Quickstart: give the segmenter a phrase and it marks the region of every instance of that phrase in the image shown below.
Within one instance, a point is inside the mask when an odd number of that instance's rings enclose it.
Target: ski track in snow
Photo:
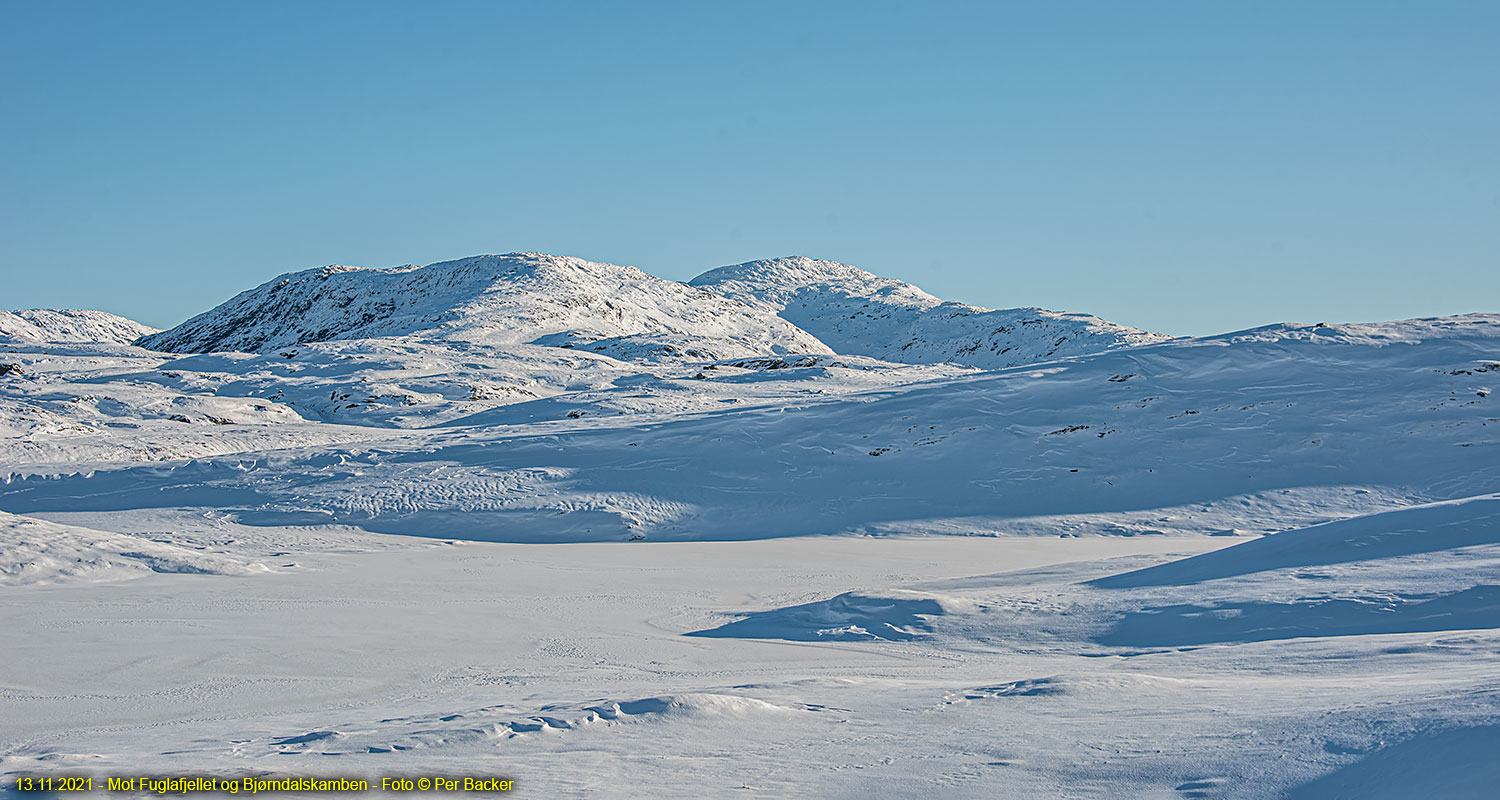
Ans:
[[[387,270],[335,267],[281,276],[167,332],[89,310],[0,312],[0,620],[7,645],[0,685],[0,774],[504,774],[523,796],[818,797],[1484,797],[1494,783],[1500,713],[1500,414],[1492,394],[1500,368],[1500,314],[1330,326],[1284,324],[1199,339],[1170,339],[1079,314],[966,307],[845,265],[792,257],[714,269],[684,286],[629,268],[537,254],[509,254]]]

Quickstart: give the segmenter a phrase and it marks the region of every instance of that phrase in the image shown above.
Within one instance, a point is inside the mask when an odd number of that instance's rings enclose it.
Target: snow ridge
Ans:
[[[142,336],[157,333],[156,329],[117,315],[97,310],[63,309],[28,309],[11,311],[0,311],[0,340],[55,343],[92,343],[129,344]]]
[[[497,345],[534,344],[578,348],[626,360],[709,360],[767,354],[831,352],[823,343],[774,315],[704,290],[652,276],[636,268],[535,253],[478,256],[428,265],[380,269],[334,266],[282,275],[172,329],[140,340],[141,346],[170,352],[262,351],[304,343],[418,334],[435,339]]]
[[[988,369],[1004,368],[1054,358],[1087,354],[1122,347],[1158,342],[1169,338],[1084,314],[1055,312],[1034,308],[994,310],[939,299],[910,284],[878,276],[849,264],[792,256],[717,268],[699,275],[688,283],[772,312],[812,334],[838,352],[912,364],[949,362]]]

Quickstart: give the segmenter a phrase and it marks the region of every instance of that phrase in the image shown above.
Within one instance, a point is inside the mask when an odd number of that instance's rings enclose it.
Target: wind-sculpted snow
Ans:
[[[13,342],[128,344],[143,336],[158,333],[156,329],[110,313],[93,310],[64,310],[30,309],[11,311],[0,311],[0,343]]]
[[[791,257],[750,262],[711,270],[689,282],[778,315],[816,336],[839,353],[857,354],[904,363],[954,363],[993,369],[1161,341],[1167,337],[1116,324],[1087,314],[1053,312],[1034,308],[992,310],[939,299],[907,283],[877,276],[854,266],[802,257]]]
[[[242,750],[281,755],[312,753],[323,755],[346,755],[416,751],[473,750],[476,746],[517,745],[532,737],[555,735],[640,723],[662,725],[698,722],[742,724],[748,719],[780,717],[809,709],[783,707],[749,697],[721,694],[696,693],[620,701],[608,700],[574,704],[552,704],[525,712],[519,709],[497,706],[423,717],[387,719],[343,726],[338,730],[318,730],[285,736],[271,736],[237,743]]]
[[[64,525],[0,512],[0,586],[22,584],[120,580],[154,572],[196,574],[247,575],[268,571],[264,565],[233,556],[214,553],[141,537]]]
[[[1102,644],[1141,647],[1179,647],[1213,643],[1266,641],[1293,638],[1446,631],[1500,628],[1500,585],[1481,585],[1438,596],[1394,596],[1384,590],[1362,597],[1313,597],[1273,603],[1260,600],[1179,604],[1149,608],[1126,615],[1110,632],[1098,638]]]
[[[1500,750],[1500,725],[1480,725],[1426,731],[1368,754],[1364,758],[1329,775],[1296,788],[1286,796],[1288,800],[1398,800],[1416,797],[1443,798],[1481,798],[1492,795],[1500,783],[1500,760],[1494,757]]]
[[[428,265],[379,269],[333,266],[280,276],[170,330],[140,339],[141,346],[170,352],[267,351],[311,342],[420,334],[446,341],[465,341],[500,346],[532,343],[594,352],[629,361],[689,360],[700,361],[768,354],[829,352],[822,343],[776,316],[708,292],[649,275],[635,268],[540,254],[484,255]]]
[[[1388,558],[1479,545],[1500,544],[1500,495],[1487,495],[1402,508],[1283,532],[1206,554],[1096,581],[1096,585],[1113,588],[1190,584],[1282,568],[1323,566],[1379,558]]]
[[[876,640],[905,641],[920,637],[931,630],[928,618],[946,614],[942,599],[909,592],[890,596],[874,597],[849,593],[824,601],[755,613],[712,629],[693,632],[691,636],[725,638],[783,639],[798,641]]]

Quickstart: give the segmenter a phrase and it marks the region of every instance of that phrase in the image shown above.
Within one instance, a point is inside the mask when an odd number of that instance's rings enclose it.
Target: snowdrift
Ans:
[[[88,529],[0,512],[0,585],[8,585],[121,580],[152,573],[248,575],[269,571],[264,565],[232,556],[211,553],[137,536]]]

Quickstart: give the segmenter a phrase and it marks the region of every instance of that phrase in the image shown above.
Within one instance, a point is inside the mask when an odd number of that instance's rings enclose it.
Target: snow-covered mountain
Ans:
[[[907,364],[956,364],[992,369],[1161,341],[1168,338],[1082,314],[1031,309],[991,310],[939,299],[909,284],[835,262],[796,257],[758,261],[709,271],[686,284],[656,278],[636,268],[535,253],[514,253],[387,269],[333,266],[282,275],[172,329],[139,339],[141,346],[166,352],[269,351],[305,343],[406,336],[432,342],[461,342],[511,349],[524,345],[576,348],[632,362],[713,361],[769,355],[841,353]]]
[[[128,346],[81,323],[30,312],[27,333],[0,341],[0,618],[9,636],[0,706],[0,784],[19,775],[109,770],[119,774],[318,773],[335,754],[343,774],[442,773],[455,765],[500,764],[537,796],[623,797],[642,784],[659,796],[990,796],[1002,784],[1007,796],[1304,797],[1381,796],[1489,797],[1500,743],[1500,457],[1500,314],[1356,325],[1276,325],[1219,336],[1161,341],[1079,315],[1027,316],[1003,333],[1005,314],[941,303],[908,285],[825,263],[743,294],[750,304],[615,267],[541,256],[505,256],[394,270],[335,269],[287,276],[147,343],[159,348],[261,350],[178,354]],[[987,371],[950,363],[900,364],[847,350],[940,361],[967,352],[1050,361]],[[775,312],[821,331],[840,354]]]
[[[167,331],[140,339],[141,346],[168,352],[265,351],[303,343],[420,334],[427,338],[495,345],[533,344],[582,349],[626,360],[649,361],[677,358],[702,361],[770,354],[830,352],[820,341],[773,314],[706,291],[649,275],[635,268],[535,253],[478,256],[428,265],[380,269],[334,266],[281,275]]]
[[[101,311],[69,309],[61,310],[39,309],[0,311],[0,340],[60,343],[99,343],[128,344],[143,336],[156,333],[157,329],[149,327],[120,316]]]
[[[839,353],[863,355],[903,363],[954,363],[993,369],[1159,341],[1169,338],[1083,314],[1054,312],[1035,308],[992,310],[939,299],[910,284],[879,276],[847,264],[798,256],[756,261],[709,270],[689,283],[774,313],[812,334]]]

